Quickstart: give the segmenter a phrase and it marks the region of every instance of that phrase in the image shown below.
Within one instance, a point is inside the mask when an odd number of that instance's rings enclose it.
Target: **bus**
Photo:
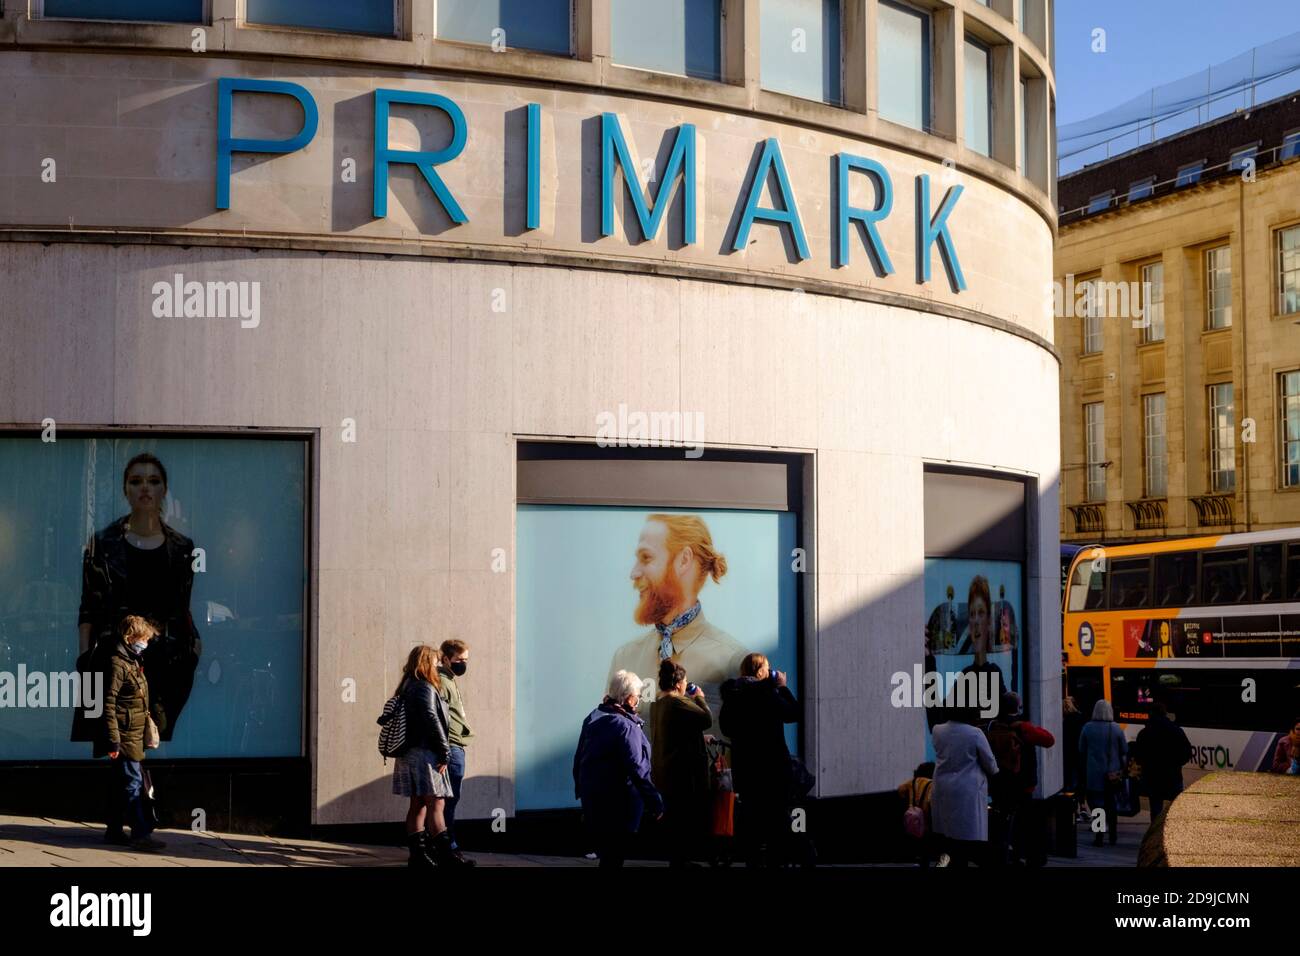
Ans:
[[[1186,783],[1211,770],[1269,771],[1276,744],[1300,715],[1300,528],[1084,548],[1072,558],[1063,617],[1063,641],[1067,689],[1086,719],[1099,698],[1109,700],[1130,741],[1150,718],[1150,704],[1161,701],[1185,731],[1193,748],[1193,759],[1183,768]]]

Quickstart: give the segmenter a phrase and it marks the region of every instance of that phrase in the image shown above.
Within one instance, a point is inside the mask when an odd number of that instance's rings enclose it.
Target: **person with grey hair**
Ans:
[[[646,809],[657,819],[663,818],[664,803],[651,778],[651,748],[644,731],[644,722],[637,712],[642,686],[640,678],[630,671],[620,670],[610,676],[606,698],[585,718],[573,762],[575,795],[582,805],[584,822],[595,845],[601,867],[621,867],[625,859],[629,843],[638,830]]]
[[[1083,728],[1079,737],[1079,764],[1083,778],[1090,811],[1095,812],[1099,807],[1104,810],[1106,830],[1111,846],[1117,842],[1117,826],[1116,799],[1127,757],[1128,745],[1124,733],[1115,722],[1112,705],[1104,699],[1099,699],[1094,706],[1091,719]],[[1103,832],[1094,831],[1094,846],[1103,846]]]

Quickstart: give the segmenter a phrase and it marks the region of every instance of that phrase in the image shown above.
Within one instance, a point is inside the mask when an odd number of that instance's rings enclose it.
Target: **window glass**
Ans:
[[[1284,160],[1295,158],[1300,155],[1300,132],[1293,132],[1286,135],[1283,141],[1280,158]]]
[[[1155,560],[1156,588],[1156,607],[1181,607],[1196,604],[1197,552],[1190,551],[1156,555]]]
[[[840,81],[841,71],[839,0],[761,0],[760,9],[761,48],[760,53],[761,83],[764,88],[805,98],[835,104],[841,103]]]
[[[930,86],[931,80],[930,17],[922,12],[900,4],[881,2],[878,9],[878,34],[877,55],[879,90],[879,114],[884,119],[920,130],[928,130],[930,125]]]
[[[514,0],[438,0],[436,7],[438,38],[489,45],[498,42],[508,49],[515,48],[562,55],[571,54],[571,0],[529,0],[525,3]]]
[[[1133,202],[1152,195],[1154,190],[1154,176],[1149,178],[1132,183],[1128,195],[1128,201]]]
[[[1145,494],[1147,498],[1160,498],[1165,496],[1167,491],[1167,450],[1165,393],[1143,396],[1144,408]]]
[[[1164,341],[1165,337],[1163,270],[1163,263],[1159,262],[1143,266],[1141,271],[1143,308],[1142,327],[1142,338],[1144,342]]]
[[[656,0],[652,4],[639,0],[613,0],[611,12],[611,43],[613,60],[616,64],[661,72],[713,80],[721,80],[721,0]]]
[[[1103,350],[1102,305],[1100,291],[1100,277],[1095,277],[1079,283],[1083,290],[1083,304],[1084,308],[1082,316],[1084,337],[1083,346],[1084,354],[1094,354]]]
[[[1300,311],[1300,225],[1278,231],[1279,292],[1280,296],[1279,306],[1282,315]]]
[[[1176,182],[1176,187],[1182,187],[1194,184],[1199,181],[1204,167],[1204,161],[1186,165],[1178,170]]]
[[[44,0],[43,17],[50,18],[123,20],[153,22],[203,23],[203,0]]]
[[[1110,583],[1110,605],[1112,609],[1144,608],[1149,606],[1149,582],[1150,562],[1149,558],[1111,560],[1109,569]]]
[[[1209,386],[1209,398],[1211,461],[1211,489],[1215,494],[1231,493],[1235,488],[1235,424],[1233,390],[1232,382]]]
[[[1085,407],[1087,497],[1089,501],[1101,501],[1105,499],[1106,487],[1105,460],[1105,435],[1104,402],[1088,403]]]
[[[986,156],[991,155],[991,80],[990,55],[987,47],[968,39],[965,43],[964,56],[965,138],[968,147]]]
[[[1267,602],[1283,600],[1282,581],[1282,556],[1283,544],[1258,545],[1254,547],[1254,570],[1253,593],[1254,601]]]
[[[1287,599],[1291,601],[1300,600],[1300,543],[1291,542],[1286,545],[1287,564],[1286,573],[1286,587]]]
[[[1087,209],[1088,213],[1092,214],[1104,211],[1110,207],[1111,202],[1113,195],[1113,190],[1105,193],[1096,195],[1090,199]]]
[[[1206,251],[1206,266],[1207,284],[1206,288],[1207,328],[1218,329],[1230,327],[1232,322],[1231,251],[1231,247],[1226,245]]]
[[[1252,160],[1256,158],[1258,151],[1258,146],[1251,146],[1233,152],[1230,157],[1229,168],[1235,171],[1239,171],[1245,168],[1248,160]]]
[[[1092,548],[1080,561],[1075,570],[1069,589],[1069,601],[1068,608],[1071,612],[1104,608],[1106,591],[1106,562],[1101,548]]]
[[[1282,424],[1282,458],[1281,462],[1282,482],[1285,487],[1300,487],[1300,370],[1283,373],[1279,376]]]
[[[251,23],[301,27],[343,32],[384,36],[396,36],[395,7],[393,0],[350,0],[346,3],[321,3],[316,0],[247,0],[246,19]]]
[[[1202,558],[1201,595],[1203,603],[1212,605],[1244,603],[1248,599],[1247,576],[1248,557],[1246,548],[1225,550],[1205,551]]]
[[[72,681],[100,672],[117,643],[116,630],[127,613],[147,617],[162,631],[144,654],[144,673],[165,714],[164,743],[150,757],[298,757],[302,750],[307,443],[288,439],[166,438],[149,435],[80,438],[60,435],[56,444],[34,438],[0,438],[0,672],[46,674],[49,687],[56,678],[70,695]],[[90,760],[94,724],[72,700],[67,705],[4,710],[0,760]],[[129,516],[133,528],[161,528],[156,536],[128,539],[124,522]],[[162,465],[139,461],[124,475],[136,456],[147,451]],[[94,650],[82,659],[83,645]]]

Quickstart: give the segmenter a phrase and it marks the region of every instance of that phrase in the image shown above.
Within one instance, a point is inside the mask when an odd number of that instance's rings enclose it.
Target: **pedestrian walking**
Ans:
[[[766,655],[752,652],[742,659],[739,677],[722,683],[719,727],[731,742],[733,779],[741,813],[741,828],[750,866],[777,865],[784,860],[789,841],[790,809],[795,782],[793,763],[785,740],[784,725],[798,720],[799,706],[782,672],[772,669]]]
[[[898,786],[897,791],[903,807],[902,821],[905,835],[920,868],[928,868],[932,856],[934,838],[932,822],[932,803],[933,781],[935,766],[932,761],[919,764],[911,778]]]
[[[1064,789],[1072,796],[1076,817],[1080,812],[1080,804],[1084,787],[1080,776],[1079,757],[1079,736],[1086,721],[1072,696],[1067,695],[1063,698],[1062,709],[1062,733],[1064,776]]]
[[[998,765],[985,734],[975,724],[979,719],[978,708],[960,708],[951,712],[950,719],[936,726],[932,734],[936,757],[931,802],[932,825],[936,836],[942,839],[945,850],[939,857],[939,866],[964,866],[971,862],[987,865],[989,781],[998,773]]]
[[[1135,757],[1141,768],[1141,779],[1149,800],[1151,822],[1154,823],[1166,804],[1172,802],[1183,790],[1182,768],[1192,757],[1192,747],[1184,731],[1168,716],[1166,707],[1161,701],[1150,704],[1150,716],[1146,725],[1138,734],[1134,742]]]
[[[445,801],[454,794],[447,769],[450,760],[449,719],[446,703],[440,694],[439,653],[433,646],[419,645],[410,650],[395,696],[403,697],[407,723],[407,749],[397,758],[393,778],[393,793],[410,799],[406,822],[410,867],[427,868],[437,865],[453,867],[471,865],[451,844],[451,837],[445,822]]]
[[[445,802],[444,817],[453,850],[459,850],[455,827],[455,814],[462,795],[462,786],[466,771],[466,750],[474,735],[467,721],[463,690],[458,680],[468,672],[469,648],[465,641],[453,638],[445,641],[440,645],[439,694],[447,706],[449,752],[448,773],[453,793]]]
[[[1116,798],[1126,764],[1128,745],[1124,733],[1114,721],[1113,709],[1109,701],[1100,698],[1094,705],[1092,719],[1087,722],[1080,733],[1079,744],[1080,771],[1083,779],[1090,811],[1104,810],[1105,831],[1112,846],[1117,842]],[[1094,846],[1103,846],[1103,831],[1094,831]]]
[[[645,811],[657,820],[664,817],[664,801],[651,780],[651,751],[644,730],[644,721],[637,713],[641,684],[638,675],[620,669],[611,676],[606,697],[584,720],[573,762],[575,796],[581,801],[584,821],[597,852],[601,867],[622,867],[631,839],[639,829]]]
[[[1022,860],[1031,865],[1045,865],[1046,859],[1042,835],[1046,825],[1044,807],[1032,798],[1037,785],[1038,770],[1037,748],[1053,748],[1056,739],[1049,731],[1024,719],[1020,694],[1009,692],[1002,695],[998,714],[989,726],[990,744],[1001,770],[991,783],[993,809],[999,824],[996,846],[997,862],[1015,864]],[[1008,766],[1004,766],[1004,751],[1014,751],[1014,757]],[[998,746],[1005,739],[1006,745]]]
[[[689,865],[695,854],[702,850],[709,823],[711,796],[705,736],[712,724],[712,714],[702,689],[688,682],[686,669],[669,658],[660,663],[658,680],[660,694],[651,708],[652,744],[652,779],[665,801],[665,826],[671,866],[680,867]]]
[[[100,727],[93,751],[95,757],[107,756],[110,760],[111,784],[105,839],[109,844],[133,846],[138,849],[157,850],[166,845],[153,837],[152,811],[146,808],[147,790],[142,762],[148,745],[156,747],[163,714],[160,702],[151,699],[142,658],[150,642],[158,633],[158,628],[142,616],[128,614],[118,627],[119,638],[109,662],[108,678]],[[125,824],[130,826],[130,838],[124,831]]]

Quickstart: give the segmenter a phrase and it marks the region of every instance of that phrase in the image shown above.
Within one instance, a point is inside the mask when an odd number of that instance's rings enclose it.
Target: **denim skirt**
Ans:
[[[436,797],[449,798],[453,796],[453,789],[446,769],[437,771],[437,758],[433,752],[424,748],[412,747],[396,760],[393,778],[393,793],[400,796],[413,797]]]

